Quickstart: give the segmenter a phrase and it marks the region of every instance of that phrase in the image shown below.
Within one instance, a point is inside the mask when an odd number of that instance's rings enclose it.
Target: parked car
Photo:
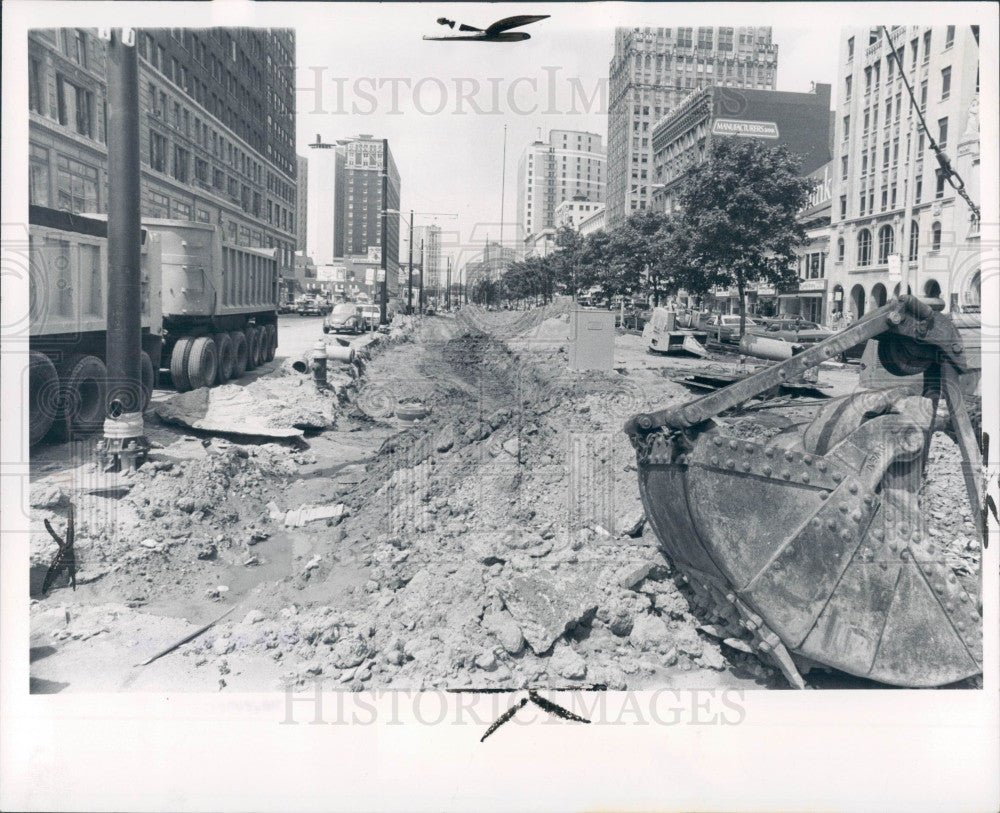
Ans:
[[[709,337],[719,339],[724,343],[730,343],[739,344],[740,338],[740,325],[741,317],[737,314],[713,314],[705,323],[704,328],[708,333]],[[754,333],[756,328],[763,328],[762,323],[747,315],[745,328],[747,333]]]
[[[352,303],[339,303],[325,316],[323,324],[323,333],[346,333],[359,334],[365,331],[366,327],[361,312],[362,306]]]
[[[381,322],[380,307],[376,305],[362,305],[360,309],[363,322],[366,330],[376,330]]]
[[[293,301],[286,301],[279,303],[278,310],[278,314],[287,314],[296,312],[296,303]]]
[[[799,319],[778,319],[769,323],[761,335],[799,344],[814,344],[833,335],[832,331],[813,322]]]

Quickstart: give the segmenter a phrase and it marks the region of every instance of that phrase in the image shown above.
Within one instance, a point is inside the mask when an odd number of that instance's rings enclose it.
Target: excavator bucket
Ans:
[[[737,632],[765,659],[777,666],[794,686],[803,687],[802,672],[819,665],[895,686],[924,687],[953,683],[982,672],[981,600],[978,584],[960,579],[945,562],[943,551],[929,539],[918,497],[938,399],[915,394],[912,385],[879,391],[863,391],[825,403],[812,420],[764,439],[727,427],[714,418],[685,420],[694,414],[683,407],[650,427],[650,416],[636,416],[627,428],[637,451],[640,495],[649,521],[664,550],[694,592],[695,609]]]

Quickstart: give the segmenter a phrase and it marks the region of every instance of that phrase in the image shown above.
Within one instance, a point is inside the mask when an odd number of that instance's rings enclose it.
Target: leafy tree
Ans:
[[[714,286],[735,286],[738,291],[741,311],[740,332],[745,333],[746,289],[748,284],[763,281],[779,286],[795,282],[795,247],[803,243],[806,231],[795,216],[806,204],[814,182],[799,175],[801,161],[783,146],[769,147],[756,140],[721,139],[713,143],[707,160],[687,173],[678,197],[681,213],[671,240],[671,249],[684,287],[695,293],[704,293]]]

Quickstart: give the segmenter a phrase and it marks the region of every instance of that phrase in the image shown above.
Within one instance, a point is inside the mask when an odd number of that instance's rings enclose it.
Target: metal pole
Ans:
[[[446,305],[450,311],[451,306],[451,289],[452,285],[451,272],[451,258],[449,255],[446,259],[447,265],[447,276]]]
[[[145,448],[142,408],[141,365],[141,255],[139,119],[137,57],[134,43],[135,31],[129,29],[113,29],[107,48],[108,223],[107,331],[106,338],[107,391],[104,453],[110,453],[110,464],[120,466],[124,459],[134,469],[136,450],[126,451],[126,447],[134,445]],[[123,41],[126,33],[131,37],[128,45]]]
[[[387,303],[388,305],[387,264],[388,245],[387,240],[387,219],[388,167],[388,140],[383,138],[382,206],[381,255],[381,267],[382,273],[380,311],[380,324],[388,324]]]
[[[500,245],[503,246],[504,218],[505,190],[506,164],[506,152],[507,130],[507,124],[504,125],[503,148],[502,170],[501,201],[500,234]]]
[[[419,311],[422,316],[424,312],[424,241],[422,238],[421,243],[420,255],[421,263],[419,275]]]
[[[413,289],[412,285],[413,243],[413,222],[414,212],[410,209],[409,230],[409,250],[408,273],[408,291],[407,312],[412,314],[412,297]]]

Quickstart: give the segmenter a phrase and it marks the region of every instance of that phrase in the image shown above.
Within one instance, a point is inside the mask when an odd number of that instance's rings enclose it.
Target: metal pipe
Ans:
[[[141,338],[141,250],[139,124],[137,57],[133,38],[127,46],[123,40],[125,30],[134,38],[134,30],[113,29],[107,48],[108,221],[108,260],[106,362],[108,379],[106,416],[114,421],[127,416],[133,428],[131,437],[142,437]]]

